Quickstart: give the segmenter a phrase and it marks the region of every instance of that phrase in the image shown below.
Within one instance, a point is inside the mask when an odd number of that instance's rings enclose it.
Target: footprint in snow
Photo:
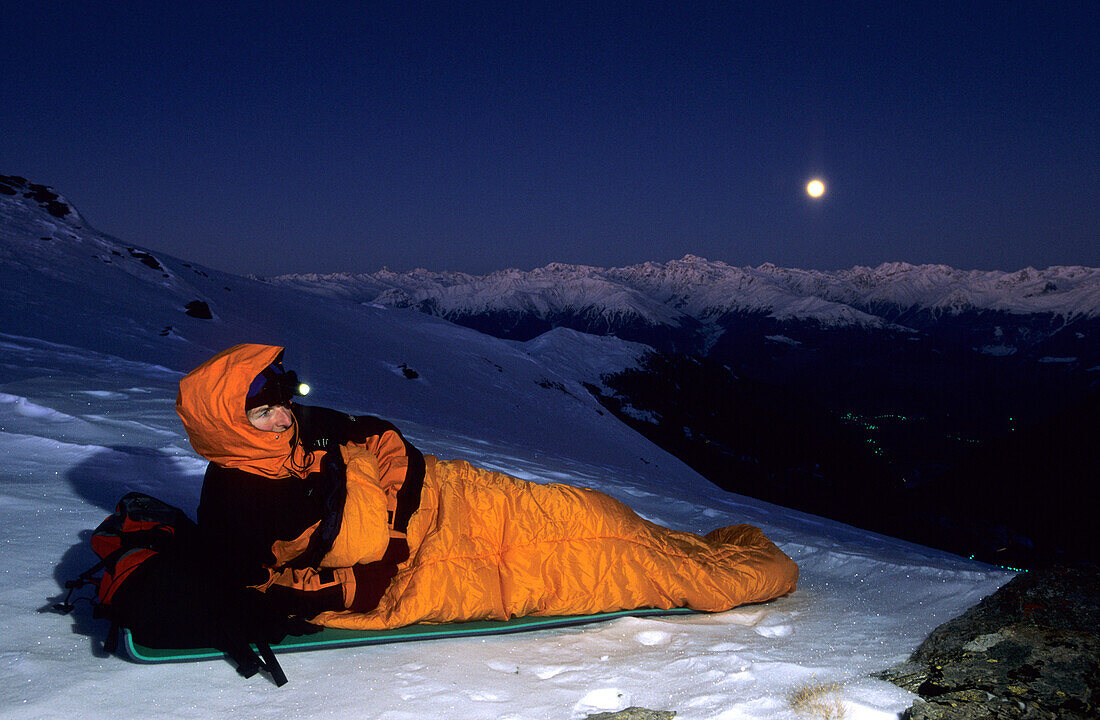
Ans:
[[[587,692],[573,709],[578,712],[599,711],[615,711],[623,709],[628,706],[630,699],[621,689],[610,687],[612,688],[601,688]]]
[[[490,660],[487,664],[490,669],[509,674],[518,674],[520,670],[519,666],[513,662],[511,662],[500,660]]]
[[[650,646],[654,646],[667,644],[671,641],[672,635],[668,632],[657,630],[647,630],[635,634],[634,639],[642,645]]]
[[[793,627],[789,625],[780,625],[762,626],[757,626],[753,628],[756,633],[765,637],[785,637],[793,634]]]
[[[508,699],[505,697],[494,693],[482,691],[473,691],[466,693],[467,697],[470,701],[479,702],[503,702]]]

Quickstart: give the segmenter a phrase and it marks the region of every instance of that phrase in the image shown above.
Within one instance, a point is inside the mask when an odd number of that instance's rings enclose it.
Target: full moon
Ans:
[[[821,197],[825,191],[825,184],[819,179],[812,179],[806,186],[806,191],[808,195],[814,198]]]

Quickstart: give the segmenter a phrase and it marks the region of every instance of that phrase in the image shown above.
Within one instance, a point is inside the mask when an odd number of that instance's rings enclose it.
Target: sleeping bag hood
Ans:
[[[307,455],[297,439],[297,425],[282,433],[265,432],[254,427],[246,416],[245,403],[250,384],[267,366],[281,358],[283,347],[256,344],[240,344],[219,353],[181,379],[175,408],[182,421],[192,446],[198,454],[221,466],[240,469],[271,478],[295,476],[302,477],[318,468],[323,453]]]

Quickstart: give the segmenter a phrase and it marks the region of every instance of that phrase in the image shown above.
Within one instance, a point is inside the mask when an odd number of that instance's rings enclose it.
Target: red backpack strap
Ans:
[[[117,555],[113,567],[109,565],[99,583],[97,597],[101,605],[110,605],[115,593],[118,588],[143,562],[156,555],[157,551],[144,547],[122,548]]]

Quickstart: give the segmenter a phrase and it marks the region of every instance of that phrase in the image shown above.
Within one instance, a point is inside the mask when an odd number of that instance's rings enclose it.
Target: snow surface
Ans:
[[[581,387],[600,370],[627,367],[643,348],[561,330],[525,344],[497,340],[416,312],[359,305],[223,274],[158,254],[156,268],[120,242],[86,227],[78,216],[52,218],[28,201],[0,197],[0,543],[0,661],[6,679],[0,691],[0,718],[378,718],[388,720],[438,718],[538,720],[568,718],[635,705],[672,710],[686,720],[796,717],[784,698],[803,683],[835,683],[852,719],[896,718],[914,696],[868,675],[905,659],[934,627],[965,610],[1012,577],[996,568],[722,491],[606,413]],[[149,667],[102,654],[105,623],[92,619],[84,603],[70,617],[39,611],[60,595],[63,582],[94,563],[87,537],[124,492],[140,489],[194,512],[205,464],[190,448],[173,408],[178,378],[215,351],[244,340],[287,345],[287,362],[315,387],[316,403],[391,418],[426,452],[468,460],[524,478],[592,486],[620,498],[653,521],[698,532],[740,521],[758,525],[801,565],[800,588],[785,598],[720,614],[620,620],[597,625],[524,634],[285,654],[280,658],[291,684],[279,689],[260,676],[244,681],[223,660]],[[205,321],[183,313],[187,301],[207,301],[215,318]]]

